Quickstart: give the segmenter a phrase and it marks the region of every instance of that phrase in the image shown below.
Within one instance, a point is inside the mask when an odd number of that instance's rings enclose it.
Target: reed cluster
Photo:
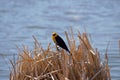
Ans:
[[[111,80],[109,68],[108,63],[107,50],[105,57],[104,62],[101,61],[99,52],[98,51],[98,50],[93,48],[90,43],[88,38],[87,33],[82,33],[82,35],[79,31],[77,36],[79,41],[76,45],[76,41],[74,38],[73,32],[72,30],[67,33],[66,31],[65,33],[70,50],[72,54],[73,55],[69,55],[69,53],[64,50],[61,49],[61,51],[57,51],[55,47],[54,47],[49,44],[48,45],[47,49],[42,48],[41,44],[39,43],[35,37],[33,37],[34,39],[34,49],[32,50],[28,50],[27,46],[26,48],[25,46],[23,50],[19,50],[17,60],[15,61],[15,65],[11,60],[12,68],[10,75],[10,80]],[[69,36],[68,34],[69,32]]]

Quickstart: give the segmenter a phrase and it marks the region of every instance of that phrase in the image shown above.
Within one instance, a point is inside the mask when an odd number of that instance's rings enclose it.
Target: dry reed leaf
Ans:
[[[26,46],[22,46],[25,48],[22,50],[19,49],[19,52],[18,59],[14,65],[12,61],[10,61],[12,66],[13,66],[12,70],[10,74],[10,80],[107,80],[105,79],[110,80],[110,73],[108,63],[107,49],[106,52],[105,59],[106,61],[103,66],[101,63],[100,56],[98,50],[93,48],[89,41],[89,40],[86,33],[80,34],[82,33],[78,32],[79,43],[77,47],[76,44],[76,42],[72,28],[71,28],[69,32],[69,36],[65,30],[65,33],[67,40],[71,53],[69,56],[67,52],[63,50],[59,51],[55,51],[51,49],[56,47],[51,47],[51,43],[50,45],[49,43],[47,49],[43,49],[37,39],[33,36],[34,40],[34,49],[31,51],[30,52]]]

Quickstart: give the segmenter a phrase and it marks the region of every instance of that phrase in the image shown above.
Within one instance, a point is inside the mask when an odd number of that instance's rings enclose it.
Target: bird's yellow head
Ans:
[[[53,32],[52,35],[52,39],[54,42],[55,44],[56,42],[56,37],[59,35],[55,32]]]
[[[52,36],[56,37],[58,35],[56,34],[58,33],[54,32],[53,31]]]

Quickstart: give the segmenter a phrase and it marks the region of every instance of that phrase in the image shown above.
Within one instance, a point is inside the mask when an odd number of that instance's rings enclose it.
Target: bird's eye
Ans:
[[[54,37],[56,34],[53,34]]]

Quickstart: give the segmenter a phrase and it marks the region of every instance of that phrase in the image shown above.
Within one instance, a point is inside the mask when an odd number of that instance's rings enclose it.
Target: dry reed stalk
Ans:
[[[52,50],[52,49],[49,43],[47,50],[46,48],[46,50],[42,48],[40,44],[34,36],[33,37],[35,41],[34,44],[34,49],[31,51],[28,50],[27,47],[24,47],[24,50],[21,52],[19,52],[18,59],[14,65],[12,61],[11,62],[12,66],[13,66],[12,70],[10,74],[10,80],[111,80],[110,76],[109,65],[108,67],[108,62],[107,51],[106,53],[106,57],[105,59],[107,62],[103,64],[101,64],[100,56],[98,51],[96,50],[98,49],[93,49],[90,43],[86,33],[80,34],[80,32],[78,32],[79,45],[76,45],[76,41],[74,38],[74,34],[72,30],[72,29],[69,31],[70,35],[66,32],[65,33],[69,46],[70,50],[72,55],[68,55],[68,53],[67,52],[63,50],[59,52],[57,51]],[[73,58],[70,58],[71,57]]]

